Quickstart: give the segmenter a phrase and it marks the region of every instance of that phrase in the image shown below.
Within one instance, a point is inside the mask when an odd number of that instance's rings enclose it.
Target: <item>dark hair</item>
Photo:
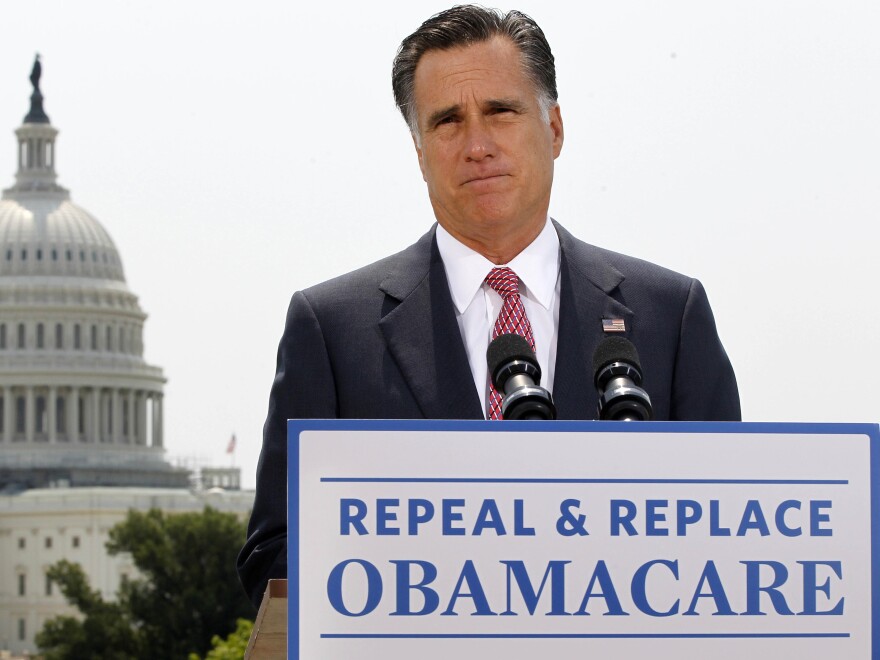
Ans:
[[[534,20],[522,12],[514,10],[505,14],[496,9],[488,9],[474,4],[454,7],[433,16],[427,20],[413,33],[403,40],[394,60],[392,72],[392,86],[396,104],[414,134],[418,133],[415,111],[414,86],[416,68],[421,57],[430,50],[446,50],[488,41],[496,36],[503,36],[511,40],[521,53],[522,61],[526,74],[533,82],[542,112],[546,115],[558,99],[554,58],[544,33]]]

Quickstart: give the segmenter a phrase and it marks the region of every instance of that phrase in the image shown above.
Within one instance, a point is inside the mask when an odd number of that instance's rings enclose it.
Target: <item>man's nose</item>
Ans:
[[[497,147],[490,128],[487,124],[485,117],[471,117],[466,121],[465,132],[465,152],[466,160],[471,161],[480,161],[488,157],[492,157],[496,155]]]

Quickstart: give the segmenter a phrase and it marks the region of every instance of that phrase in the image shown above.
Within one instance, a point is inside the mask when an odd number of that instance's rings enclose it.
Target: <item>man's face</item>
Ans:
[[[416,146],[420,166],[438,222],[455,237],[497,263],[511,259],[534,239],[543,227],[548,210],[555,158],[559,155],[563,140],[563,127],[558,105],[550,111],[549,122],[542,117],[535,88],[524,72],[519,51],[509,39],[497,37],[489,41],[450,50],[427,51],[419,61],[415,76],[415,100],[420,139]]]

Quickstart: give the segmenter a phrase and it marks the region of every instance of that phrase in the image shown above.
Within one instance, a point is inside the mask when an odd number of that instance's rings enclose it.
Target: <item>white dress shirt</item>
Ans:
[[[486,411],[489,386],[486,353],[503,302],[501,296],[484,282],[492,268],[508,266],[516,273],[520,281],[519,293],[532,328],[537,358],[542,372],[541,385],[552,392],[558,334],[561,256],[558,235],[549,219],[536,239],[508,264],[494,264],[480,254],[461,243],[438,224],[436,232],[437,245],[442,259],[456,312],[457,320],[484,415]]]

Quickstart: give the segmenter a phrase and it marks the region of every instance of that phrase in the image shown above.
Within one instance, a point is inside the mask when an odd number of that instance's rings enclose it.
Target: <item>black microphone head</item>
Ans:
[[[487,351],[487,362],[489,375],[498,390],[504,389],[497,382],[497,372],[499,368],[508,364],[513,361],[520,361],[528,363],[537,369],[538,380],[540,376],[540,369],[534,352],[525,338],[516,334],[501,334],[490,342]]]
[[[594,374],[598,374],[601,370],[610,364],[617,362],[626,362],[636,367],[637,370],[641,371],[641,366],[639,360],[638,353],[633,343],[624,337],[616,336],[609,336],[602,340],[597,347],[593,356],[593,370]]]

